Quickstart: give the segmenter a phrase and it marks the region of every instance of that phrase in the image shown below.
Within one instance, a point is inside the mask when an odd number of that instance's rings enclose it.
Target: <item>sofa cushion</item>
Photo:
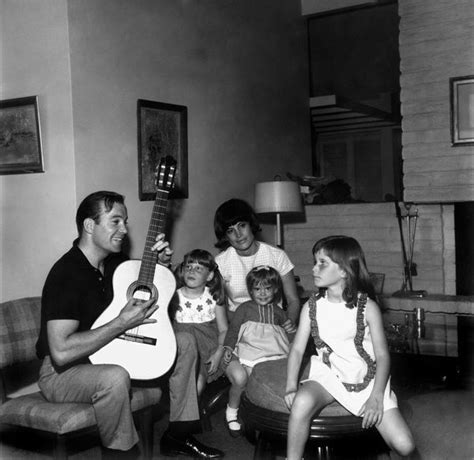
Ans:
[[[36,353],[35,346],[39,333],[40,323],[41,297],[30,297],[4,302],[0,305],[0,368],[19,362],[26,362],[36,359]]]
[[[61,434],[67,433],[96,425],[96,421],[93,406],[86,403],[50,403],[39,392],[9,400],[0,406],[0,422],[2,423],[25,427]],[[161,395],[161,388],[132,388],[132,396],[131,405],[134,412],[148,406],[156,404],[160,401]]]
[[[263,362],[256,365],[253,369],[246,387],[246,394],[250,402],[260,407],[274,411],[288,414],[289,411],[284,400],[286,386],[287,364],[287,358],[283,359]],[[338,403],[334,402],[326,407],[321,411],[320,416],[325,417],[344,416],[353,415]],[[302,366],[303,370],[300,376],[300,380],[308,376],[309,369],[309,365],[307,366]]]

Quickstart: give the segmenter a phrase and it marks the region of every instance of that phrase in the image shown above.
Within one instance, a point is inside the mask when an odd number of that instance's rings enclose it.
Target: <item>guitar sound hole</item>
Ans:
[[[145,301],[149,300],[153,297],[158,301],[158,292],[155,285],[151,285],[153,286],[149,286],[142,284],[137,283],[139,282],[133,282],[129,287],[127,291],[127,299],[133,298]]]

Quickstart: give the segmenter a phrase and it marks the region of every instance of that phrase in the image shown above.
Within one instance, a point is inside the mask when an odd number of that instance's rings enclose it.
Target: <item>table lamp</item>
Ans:
[[[276,243],[278,247],[283,247],[282,241],[281,214],[290,213],[299,213],[303,212],[303,207],[299,184],[293,181],[284,181],[276,180],[269,182],[263,182],[255,184],[255,212],[259,214],[267,213],[276,214]]]

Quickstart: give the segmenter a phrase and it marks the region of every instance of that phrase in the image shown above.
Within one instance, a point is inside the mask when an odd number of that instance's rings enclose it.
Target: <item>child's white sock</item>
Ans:
[[[239,408],[232,408],[227,405],[226,410],[226,420],[228,423],[230,431],[231,430],[233,430],[237,431],[241,429],[241,424],[237,421],[238,413]]]

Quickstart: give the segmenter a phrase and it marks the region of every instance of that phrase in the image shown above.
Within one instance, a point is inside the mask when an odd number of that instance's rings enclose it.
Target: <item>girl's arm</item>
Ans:
[[[287,379],[285,397],[285,402],[290,410],[298,387],[298,379],[300,367],[310,334],[311,326],[309,316],[309,303],[307,302],[303,307],[301,314],[297,331],[289,353],[287,368]]]
[[[247,301],[238,307],[235,311],[233,315],[227,330],[224,341],[223,345],[224,349],[224,355],[222,361],[222,365],[224,370],[230,362],[232,358],[233,351],[236,345],[241,325],[245,322],[246,317],[247,307],[246,309]]]
[[[366,309],[366,319],[370,332],[376,360],[376,371],[374,385],[371,394],[359,413],[363,418],[362,427],[367,428],[376,425],[382,420],[383,414],[383,400],[385,388],[390,374],[390,356],[384,330],[381,312],[377,304],[368,298]]]
[[[297,288],[293,270],[291,271],[281,277],[282,279],[283,290],[287,304],[287,312],[288,316],[291,321],[291,325],[285,326],[285,330],[290,333],[294,331],[296,325],[300,314],[300,300],[297,292]]]
[[[211,375],[217,370],[221,360],[224,353],[224,342],[228,328],[228,324],[226,311],[226,307],[221,305],[216,305],[215,311],[216,319],[217,326],[219,334],[218,339],[218,346],[214,354],[210,357],[206,363],[208,366],[208,374]]]

